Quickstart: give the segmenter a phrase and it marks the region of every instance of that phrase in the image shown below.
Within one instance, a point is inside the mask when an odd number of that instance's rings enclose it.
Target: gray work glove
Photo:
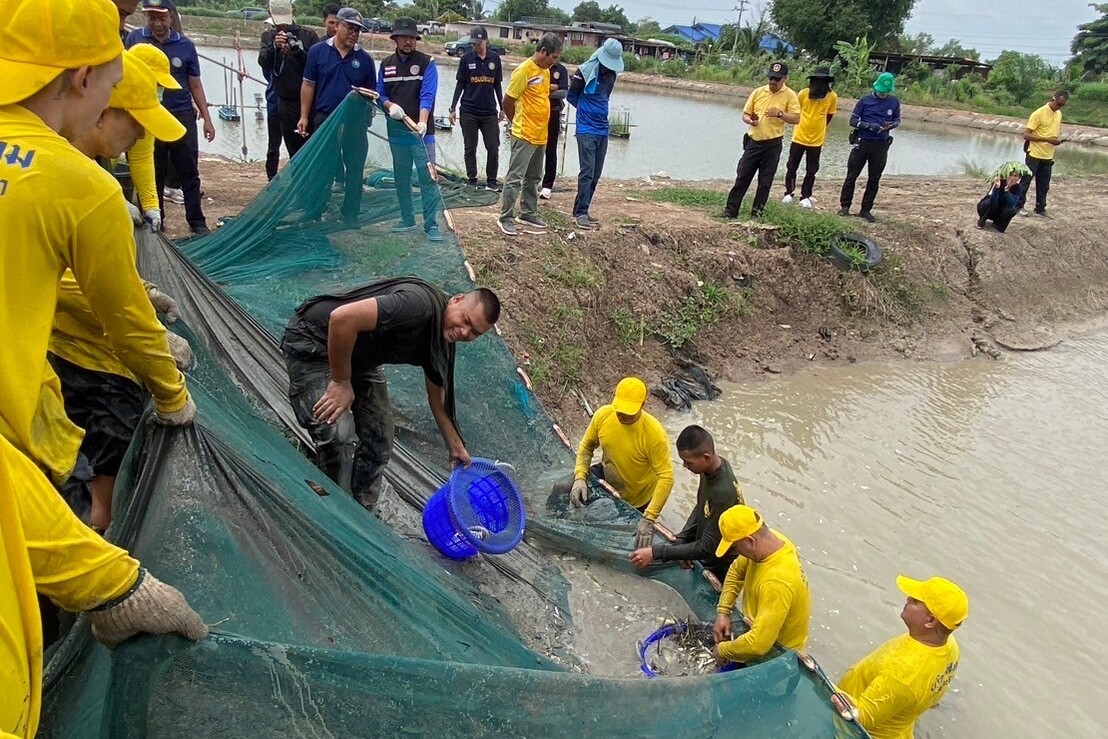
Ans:
[[[162,217],[160,209],[152,209],[144,212],[143,214],[145,221],[151,225],[151,229],[156,232],[162,230]]]
[[[164,413],[160,411],[155,411],[154,420],[158,424],[166,426],[184,426],[193,422],[197,411],[196,405],[189,394],[185,405],[179,410],[174,412]]]
[[[172,332],[167,332],[167,340],[170,352],[174,359],[178,368],[183,371],[188,369],[193,364],[193,356],[190,344],[186,339]]]
[[[147,285],[147,293],[151,303],[158,312],[165,314],[167,323],[173,323],[180,318],[180,311],[179,306],[176,300],[170,296],[162,292],[154,285]]]
[[[126,203],[129,214],[134,225],[137,226],[142,225],[143,221],[142,213],[137,206],[128,201]]]
[[[176,633],[194,641],[203,640],[208,634],[208,629],[199,615],[189,605],[179,590],[160,581],[143,569],[138,587],[120,601],[105,608],[88,612],[94,637],[110,649],[114,649],[120,643],[139,633],[163,634]]]
[[[635,550],[652,546],[652,542],[654,530],[654,523],[645,517],[643,517],[636,526],[634,548]]]
[[[406,113],[402,107],[397,104],[393,103],[388,110],[389,117],[397,121],[402,121],[406,118]]]
[[[571,504],[575,507],[583,507],[588,499],[588,488],[586,480],[578,479],[573,482],[570,492],[570,498]]]

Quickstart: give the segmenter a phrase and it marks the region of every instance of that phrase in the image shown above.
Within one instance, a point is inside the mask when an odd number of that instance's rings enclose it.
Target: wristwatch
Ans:
[[[778,119],[783,118],[783,112],[779,110],[777,114]]]

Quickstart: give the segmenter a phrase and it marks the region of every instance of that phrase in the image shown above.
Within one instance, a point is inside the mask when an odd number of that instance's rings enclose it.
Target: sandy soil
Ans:
[[[479,281],[499,291],[506,308],[498,328],[534,380],[539,397],[572,437],[588,423],[585,406],[602,404],[621,375],[636,373],[652,384],[678,370],[657,329],[706,282],[731,292],[728,312],[712,325],[698,325],[681,351],[715,376],[736,381],[793,371],[811,362],[829,363],[932,359],[1003,358],[1004,352],[1044,348],[1103,319],[1108,301],[1108,257],[1103,249],[1108,222],[1098,214],[1107,178],[1056,178],[1050,196],[1052,218],[1019,217],[1005,234],[976,230],[974,205],[983,192],[982,183],[966,178],[889,177],[883,181],[874,226],[852,218],[852,228],[876,240],[886,252],[885,264],[867,275],[843,272],[756,225],[725,223],[704,210],[650,201],[646,191],[676,184],[603,181],[592,210],[604,223],[596,232],[568,228],[573,183],[565,181],[543,213],[551,225],[550,233],[509,239],[498,232],[494,207],[454,211],[452,220]],[[238,212],[266,182],[261,166],[205,159],[200,163],[209,225]],[[170,237],[184,237],[182,207],[169,204],[166,223]],[[837,183],[818,182],[816,207],[834,208]],[[725,191],[727,183],[688,183]]]

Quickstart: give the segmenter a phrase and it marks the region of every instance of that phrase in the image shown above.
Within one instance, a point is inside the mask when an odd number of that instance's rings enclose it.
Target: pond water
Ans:
[[[1108,672],[1102,659],[1100,617],[1108,608],[1108,522],[1101,507],[1108,503],[1108,368],[1108,335],[1065,343],[1052,351],[989,362],[821,368],[787,379],[727,387],[721,401],[700,404],[690,413],[663,418],[672,439],[688,423],[701,423],[714,434],[718,450],[731,461],[748,501],[797,545],[805,561],[813,594],[810,648],[833,679],[880,642],[905,631],[899,616],[904,599],[894,583],[898,573],[922,579],[937,574],[958,582],[970,596],[970,617],[956,633],[962,653],[955,685],[941,706],[923,716],[917,736],[967,737],[1097,736]],[[680,526],[695,500],[696,481],[688,471],[677,469],[678,485],[663,514],[670,526]]]
[[[639,85],[618,85],[612,103],[613,109],[627,109],[634,125],[630,139],[611,139],[604,174],[626,180],[664,171],[673,178],[692,180],[733,178],[745,127],[741,121],[742,100],[667,90],[658,92]],[[965,173],[967,164],[990,170],[1009,159],[1022,159],[1022,141],[1018,136],[906,120],[895,136],[886,171],[890,175],[948,175]],[[245,128],[248,161],[265,158],[266,123],[256,118],[254,108],[249,108],[242,122],[224,122],[213,113],[217,136],[213,143],[201,142],[201,152],[242,160],[243,132]],[[1108,174],[1108,152],[1101,147],[1068,145],[1058,148],[1055,174]],[[840,112],[833,121],[821,162],[822,177],[841,178],[849,151],[847,113]],[[459,128],[451,132],[437,134],[439,163],[463,170],[463,144]],[[223,69],[201,59],[202,77],[210,103],[227,103]],[[454,87],[455,66],[441,65],[436,113],[447,114]],[[571,139],[566,147],[562,175],[574,176],[578,168],[575,144]],[[201,54],[236,65],[234,50],[200,47]],[[244,83],[245,102],[252,107],[262,86],[247,79]],[[243,52],[250,73],[261,79],[256,50]],[[501,143],[501,172],[507,169],[508,145]],[[483,149],[478,148],[479,168],[483,169]],[[777,173],[783,178],[784,162]],[[570,107],[570,122],[575,117]]]

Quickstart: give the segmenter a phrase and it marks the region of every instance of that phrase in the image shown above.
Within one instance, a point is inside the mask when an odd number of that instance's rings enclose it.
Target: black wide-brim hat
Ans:
[[[824,79],[834,83],[835,78],[830,73],[829,68],[825,67],[817,67],[812,74],[808,76],[808,80],[817,79]]]
[[[405,17],[400,17],[394,22],[392,32],[389,38],[394,39],[401,36],[406,36],[414,38],[418,40],[422,38],[414,19]]]

